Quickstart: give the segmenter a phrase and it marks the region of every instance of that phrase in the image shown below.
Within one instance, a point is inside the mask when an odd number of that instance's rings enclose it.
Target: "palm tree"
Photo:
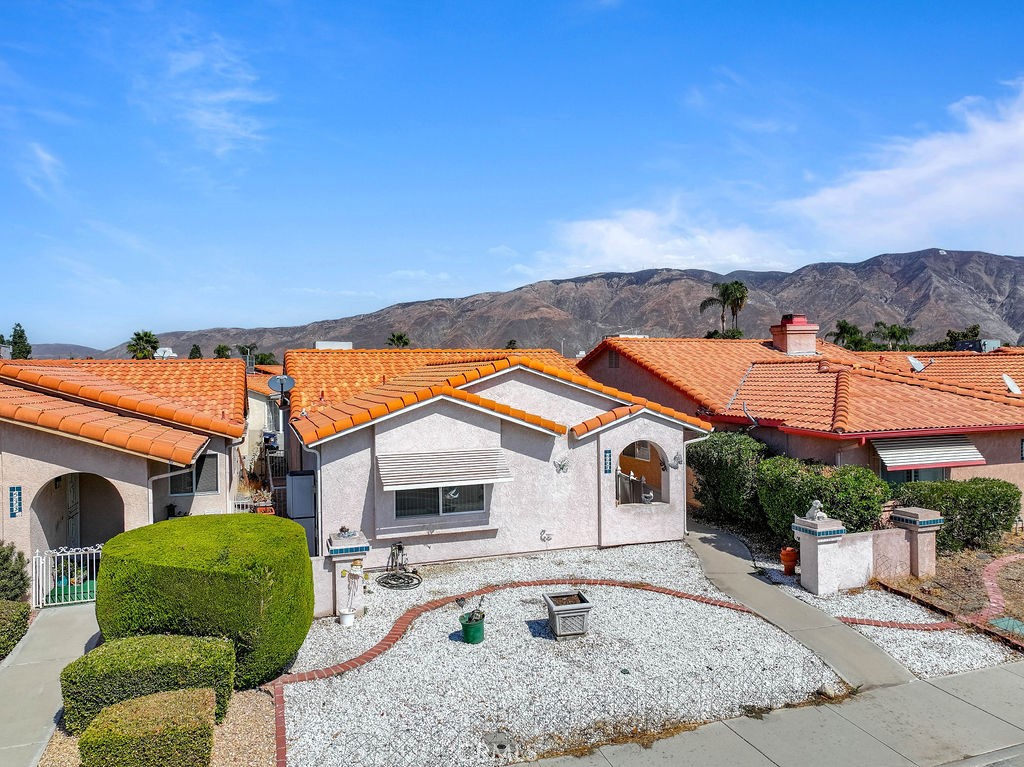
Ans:
[[[133,359],[139,360],[146,359],[153,359],[156,351],[159,347],[159,341],[155,334],[147,330],[135,331],[127,346],[127,351]]]
[[[215,358],[220,359],[225,359],[230,358],[231,354],[231,347],[226,344],[219,344],[214,351]]]
[[[841,319],[836,321],[836,330],[825,334],[825,339],[830,340],[840,346],[854,350],[862,350],[867,340],[860,328],[849,321]]]
[[[404,348],[409,346],[410,340],[406,333],[397,332],[393,332],[386,341],[387,346],[397,348]]]
[[[728,284],[728,306],[730,310],[732,318],[732,330],[738,330],[738,314],[744,307],[749,295],[749,291],[746,285],[742,281],[733,281]]]
[[[272,352],[260,352],[255,355],[254,365],[277,365],[279,364],[275,356]]]
[[[702,315],[706,310],[713,308],[720,308],[721,312],[720,323],[721,321],[721,331],[724,335],[725,329],[725,325],[726,309],[729,303],[728,283],[714,283],[712,287],[718,294],[705,298],[699,305],[699,311]]]
[[[714,283],[712,287],[717,294],[706,298],[699,304],[699,310],[702,315],[707,310],[714,307],[720,308],[721,333],[724,335],[726,331],[726,309],[728,308],[732,316],[732,329],[738,329],[738,314],[744,307],[748,297],[749,291],[746,285],[740,281],[736,280],[726,283]]]

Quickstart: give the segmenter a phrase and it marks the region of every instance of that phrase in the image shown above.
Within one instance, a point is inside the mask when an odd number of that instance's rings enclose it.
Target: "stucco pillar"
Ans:
[[[364,613],[364,593],[363,589],[364,575],[363,559],[369,549],[368,542],[362,532],[346,537],[341,537],[336,533],[329,537],[329,553],[334,569],[334,613],[339,616],[342,610],[351,607],[355,612],[356,617],[361,617]]]
[[[809,519],[794,515],[792,529],[800,549],[801,585],[813,594],[824,595],[836,593],[839,587],[841,563],[839,559],[839,543],[846,532],[844,524],[841,520],[828,518],[820,519]]]
[[[890,519],[895,526],[907,530],[910,544],[910,574],[919,578],[930,578],[936,574],[936,533],[945,521],[938,511],[916,507],[896,508],[892,513]]]

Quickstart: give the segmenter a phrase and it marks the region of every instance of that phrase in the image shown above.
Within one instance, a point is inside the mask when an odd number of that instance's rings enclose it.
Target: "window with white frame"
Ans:
[[[424,488],[395,491],[395,508],[396,518],[418,517],[481,512],[485,510],[485,495],[484,484]]]
[[[190,467],[191,471],[183,471],[170,477],[170,495],[193,495],[214,493],[218,492],[218,454],[204,454]]]

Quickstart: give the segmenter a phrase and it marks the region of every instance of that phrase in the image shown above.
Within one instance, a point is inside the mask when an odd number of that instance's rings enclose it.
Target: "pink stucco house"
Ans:
[[[676,539],[685,534],[685,459],[687,446],[712,430],[709,422],[602,384],[579,373],[572,362],[549,350],[293,350],[285,354],[285,373],[295,379],[288,410],[289,465],[293,473],[310,471],[315,479],[313,551],[318,615],[332,611],[333,572],[329,544],[342,526],[364,534],[369,544],[368,566],[384,565],[391,544],[401,540],[412,563],[586,546],[605,546]]]

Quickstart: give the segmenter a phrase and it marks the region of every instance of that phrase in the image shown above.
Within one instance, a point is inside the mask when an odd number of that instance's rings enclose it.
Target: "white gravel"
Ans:
[[[916,675],[925,679],[979,669],[1021,659],[1020,654],[982,634],[977,634],[964,630],[920,631],[864,626],[856,626],[858,630],[878,644]]]
[[[343,628],[332,618],[315,621],[292,667],[291,671],[303,671],[326,667],[354,657],[370,648],[386,635],[397,618],[409,608],[442,596],[463,593],[488,585],[524,580],[569,577],[641,581],[700,595],[731,601],[707,580],[693,551],[681,541],[659,544],[635,545],[602,550],[586,549],[559,550],[530,555],[422,566],[418,569],[425,580],[419,588],[408,591],[393,591],[378,586],[372,578],[366,586],[373,592],[365,595],[368,613],[351,628]]]
[[[921,679],[965,672],[1020,659],[1020,654],[985,635],[959,629],[926,631],[853,625],[855,629],[865,635]],[[766,564],[766,575],[784,591],[836,617],[849,617],[918,624],[946,622],[948,618],[902,597],[876,588],[868,588],[854,592],[843,592],[825,597],[813,595],[799,586],[799,576],[784,576],[779,565]]]
[[[424,614],[393,648],[360,669],[332,679],[285,687],[289,763],[308,765],[378,765],[495,764],[484,748],[487,735],[502,731],[510,742],[511,761],[527,761],[538,755],[679,726],[804,701],[824,683],[839,684],[836,675],[799,643],[755,616],[654,593],[615,587],[582,588],[595,604],[590,634],[577,640],[556,643],[549,634],[539,586],[490,593],[486,599],[486,640],[479,646],[459,642],[458,608],[451,606]],[[664,562],[667,572],[678,570],[682,546],[672,545],[601,552],[602,571],[608,577],[654,580],[654,570],[613,573],[603,567],[607,554],[625,563]],[[463,569],[475,573],[485,562],[453,566],[450,579],[428,574],[434,584],[464,590],[483,579],[464,580]],[[589,576],[592,554],[575,552],[557,557],[581,576]],[[515,559],[494,566],[518,571],[515,576],[501,575],[501,581],[525,577]],[[536,576],[552,576],[551,561]],[[690,574],[690,589],[696,591],[699,579]],[[670,584],[681,589],[678,572]]]

